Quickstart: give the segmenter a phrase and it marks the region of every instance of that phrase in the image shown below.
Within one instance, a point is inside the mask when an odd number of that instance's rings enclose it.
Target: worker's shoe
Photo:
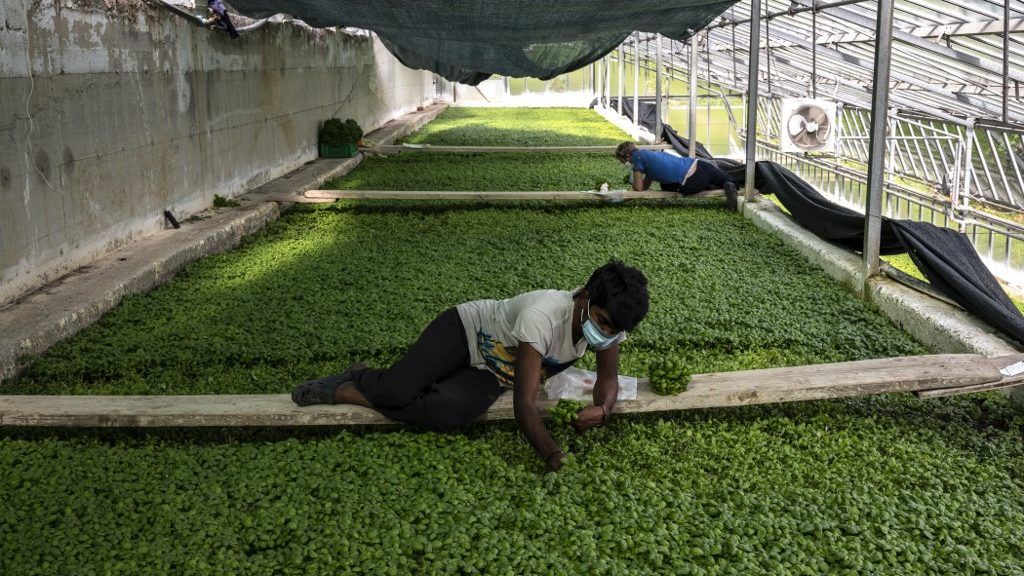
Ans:
[[[339,387],[346,382],[351,382],[367,368],[363,363],[355,363],[341,373],[302,383],[294,389],[291,395],[293,402],[300,406],[305,406],[319,404],[335,404],[335,396]]]
[[[723,187],[726,197],[726,201],[728,209],[733,212],[737,211],[738,205],[738,191],[734,182],[726,182]]]

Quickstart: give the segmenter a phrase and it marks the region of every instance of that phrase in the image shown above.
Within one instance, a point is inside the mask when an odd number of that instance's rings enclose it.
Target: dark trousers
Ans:
[[[466,424],[483,414],[503,392],[493,372],[471,367],[464,326],[456,309],[452,308],[445,311],[427,326],[419,338],[409,349],[403,358],[387,369],[366,369],[355,380],[357,387],[377,411],[391,419],[432,430],[450,430]]]
[[[732,178],[718,167],[714,162],[701,159],[696,159],[697,167],[693,174],[686,180],[685,184],[674,183],[661,185],[662,190],[679,192],[683,194],[691,194],[700,192],[710,189],[719,189],[723,187],[726,182],[735,182]]]

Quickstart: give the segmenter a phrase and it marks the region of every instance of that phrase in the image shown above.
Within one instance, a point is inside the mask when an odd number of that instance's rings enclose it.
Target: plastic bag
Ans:
[[[585,401],[590,401],[593,397],[593,388],[596,381],[596,372],[570,367],[565,370],[547,379],[544,384],[545,391],[549,399],[567,399]],[[619,374],[618,379],[619,386],[617,400],[635,400],[637,396],[637,378]]]

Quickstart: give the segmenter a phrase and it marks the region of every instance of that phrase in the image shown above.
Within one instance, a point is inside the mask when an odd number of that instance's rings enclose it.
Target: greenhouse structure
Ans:
[[[626,4],[588,0],[442,0],[357,2],[240,0],[5,0],[0,6],[0,478],[0,575],[415,574],[1024,575],[1024,2],[976,0],[640,0]]]

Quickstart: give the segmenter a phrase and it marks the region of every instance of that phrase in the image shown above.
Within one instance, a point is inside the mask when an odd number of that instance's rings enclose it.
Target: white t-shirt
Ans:
[[[517,346],[521,343],[530,343],[542,356],[541,380],[545,379],[569,367],[586,352],[587,342],[582,337],[578,343],[572,343],[573,295],[576,291],[538,290],[503,300],[478,300],[457,305],[457,310],[465,328],[471,365],[489,370],[496,375],[500,384],[506,387],[513,387]],[[620,342],[626,335],[618,336]]]

